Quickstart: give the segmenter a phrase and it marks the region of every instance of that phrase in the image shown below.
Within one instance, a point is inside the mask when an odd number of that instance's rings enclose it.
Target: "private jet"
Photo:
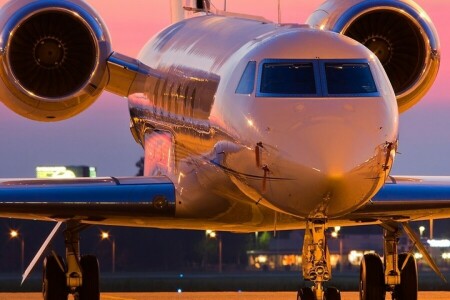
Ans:
[[[49,221],[56,224],[24,274],[24,280],[44,255],[43,296],[46,300],[67,299],[70,293],[77,300],[96,300],[100,299],[98,262],[95,256],[80,254],[80,232],[93,225],[244,232],[305,229],[302,251],[302,275],[312,285],[298,290],[297,300],[340,300],[339,289],[323,286],[333,278],[326,229],[333,226],[380,225],[384,231],[384,253],[363,255],[360,270],[360,300],[382,300],[389,294],[396,300],[417,300],[417,267],[413,252],[399,253],[399,237],[404,231],[438,276],[443,276],[412,227],[409,221],[450,218],[450,177],[396,176],[390,174],[398,148],[399,115],[420,101],[432,85],[437,74],[440,60],[439,39],[434,25],[424,10],[411,0],[328,0],[312,13],[305,24],[285,24],[251,16],[217,10],[209,1],[193,1],[189,7],[176,0],[172,2],[174,15],[182,16],[147,42],[136,59],[113,51],[108,31],[102,19],[88,3],[81,0],[14,0],[4,5],[0,11],[0,101],[12,111],[26,118],[42,122],[56,122],[73,117],[89,107],[104,90],[128,98],[131,135],[144,151],[144,176],[73,179],[2,179],[0,183],[0,217]],[[46,251],[57,234],[64,235],[66,254],[62,256]]]

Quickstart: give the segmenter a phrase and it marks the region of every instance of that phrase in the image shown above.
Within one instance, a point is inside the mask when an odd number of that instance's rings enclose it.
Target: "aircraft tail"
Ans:
[[[184,19],[184,17],[183,0],[171,0],[171,22],[174,23],[178,22]]]
[[[205,13],[210,11],[211,7],[211,0],[171,0],[171,22],[174,23],[181,21],[192,16],[197,13]]]

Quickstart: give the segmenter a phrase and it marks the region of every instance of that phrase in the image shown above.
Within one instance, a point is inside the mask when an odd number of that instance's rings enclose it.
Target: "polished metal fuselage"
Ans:
[[[398,116],[396,100],[387,76],[377,58],[367,49],[355,41],[341,35],[294,24],[283,25],[244,19],[209,15],[190,19],[175,24],[163,30],[144,47],[139,56],[140,61],[159,72],[160,80],[143,80],[134,86],[128,99],[134,134],[145,150],[145,175],[167,175],[176,185],[176,220],[172,227],[215,229],[238,231],[298,228],[303,226],[303,219],[327,219],[340,218],[366,204],[383,185],[392,165],[397,144]],[[257,66],[265,59],[332,60],[362,59],[368,61],[379,93],[378,97],[265,97],[256,95],[258,79],[251,94],[236,94],[236,88],[248,62],[255,61]]]

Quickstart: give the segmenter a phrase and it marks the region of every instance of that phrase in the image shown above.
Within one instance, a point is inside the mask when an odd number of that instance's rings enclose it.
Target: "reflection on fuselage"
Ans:
[[[165,174],[177,185],[177,215],[181,217],[197,215],[199,210],[213,219],[220,219],[223,212],[232,210],[238,200],[242,208],[257,210],[266,218],[264,207],[302,218],[331,218],[345,214],[365,204],[382,185],[392,163],[397,137],[397,106],[391,86],[378,60],[365,47],[341,35],[293,25],[280,26],[248,20],[239,20],[215,16],[207,16],[183,22],[161,33],[142,51],[140,60],[166,74],[155,83],[148,81],[141,92],[130,95],[130,108],[134,129],[145,143],[146,175]],[[189,35],[190,29],[200,34]],[[248,208],[258,202],[257,208]]]

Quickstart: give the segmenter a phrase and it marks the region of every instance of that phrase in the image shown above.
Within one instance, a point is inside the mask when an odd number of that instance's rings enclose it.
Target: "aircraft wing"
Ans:
[[[6,179],[0,180],[0,217],[13,217],[24,219],[55,221],[77,220],[92,223],[105,221],[109,218],[128,220],[131,216],[137,219],[141,217],[160,219],[167,219],[173,217],[175,213],[175,187],[169,179],[162,177],[116,177],[63,179]]]
[[[57,221],[77,220],[92,224],[99,223],[118,224],[129,223],[131,217],[135,221],[131,223],[139,224],[139,219],[151,219],[154,227],[164,223],[166,228],[168,220],[174,220],[175,214],[175,188],[169,178],[162,177],[115,177],[93,178],[59,179],[6,179],[0,180],[0,217],[9,217],[34,220]],[[346,220],[341,225],[358,225],[371,224],[387,221],[408,222],[406,221],[446,218],[450,217],[450,177],[415,177],[397,176],[391,178],[372,200],[365,206],[337,220]]]
[[[436,176],[430,177],[426,176],[422,177],[412,176],[393,176],[378,193],[368,204],[345,217],[360,223],[388,220],[402,221],[446,218],[450,217],[450,177],[442,177]]]

